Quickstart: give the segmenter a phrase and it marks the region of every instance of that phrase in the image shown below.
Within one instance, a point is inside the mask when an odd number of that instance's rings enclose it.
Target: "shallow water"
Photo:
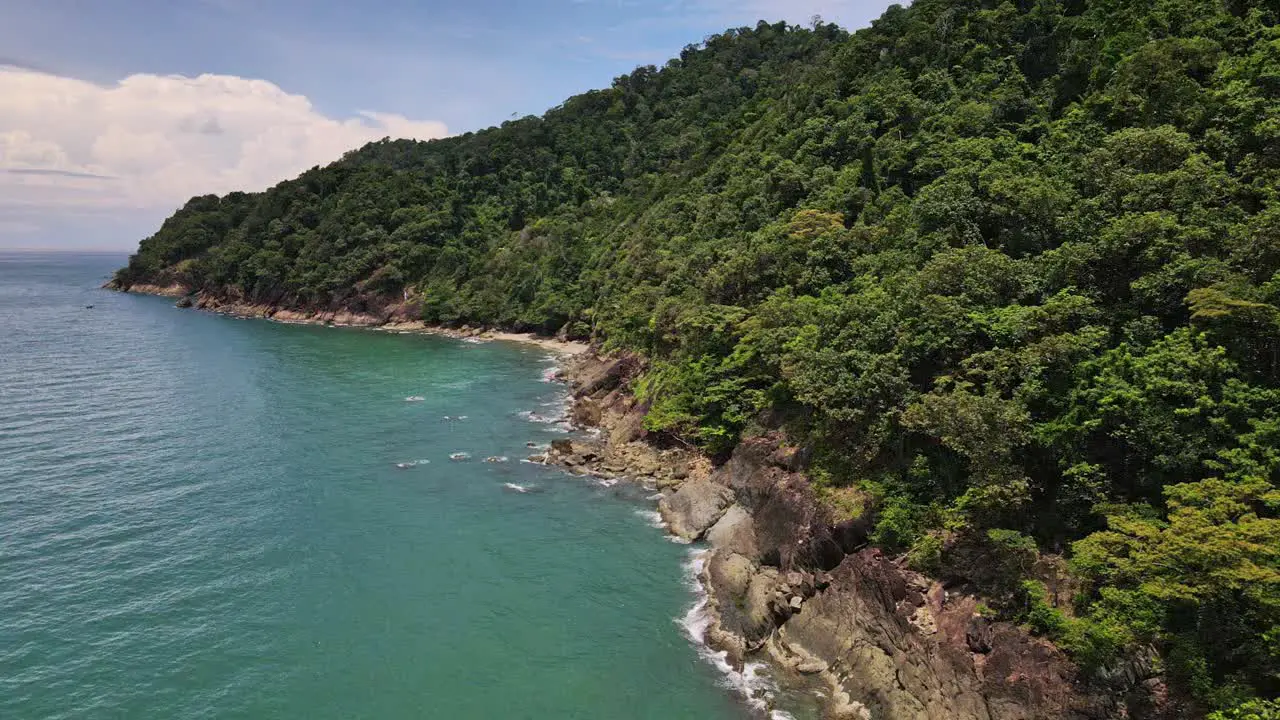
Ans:
[[[519,414],[555,415],[563,390],[542,380],[550,360],[537,348],[250,321],[176,309],[169,300],[96,290],[124,256],[0,254],[0,718],[742,718],[748,712],[678,625],[694,599],[681,571],[689,552],[650,526],[648,492],[624,482],[608,487],[518,460],[564,431]]]

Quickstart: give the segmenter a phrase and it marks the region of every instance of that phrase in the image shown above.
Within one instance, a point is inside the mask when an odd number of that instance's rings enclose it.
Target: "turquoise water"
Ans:
[[[541,380],[549,359],[536,348],[239,320],[175,308],[169,300],[96,290],[124,256],[0,254],[0,718],[741,718],[745,712],[674,622],[693,600],[680,572],[688,549],[669,542],[639,513],[652,506],[638,487],[606,486],[522,462],[526,442],[549,443],[556,428],[526,420],[520,411],[551,413],[563,390]],[[485,456],[509,456],[511,463],[483,463]],[[471,453],[469,462],[450,461],[455,452]],[[514,493],[506,482],[537,490]]]

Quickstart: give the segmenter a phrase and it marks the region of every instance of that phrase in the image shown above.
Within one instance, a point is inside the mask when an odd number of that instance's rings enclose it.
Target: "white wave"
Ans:
[[[514,483],[507,482],[509,483],[504,483],[504,487],[515,492],[522,493],[528,493],[535,488]]]
[[[492,456],[485,458],[484,462],[489,463],[504,463],[508,462],[509,458],[505,456]]]
[[[663,494],[659,492],[646,497],[646,500],[655,501],[663,499]]]
[[[449,456],[450,460],[455,461],[464,461],[470,459],[470,454],[465,452],[456,452]]]
[[[769,675],[767,666],[760,662],[746,662],[741,671],[734,669],[728,661],[726,652],[713,650],[706,644],[706,634],[713,620],[709,608],[709,597],[701,579],[707,560],[708,550],[696,549],[689,552],[689,558],[684,565],[684,576],[686,584],[694,596],[694,602],[684,615],[675,620],[688,639],[694,644],[699,656],[716,668],[722,675],[725,686],[739,693],[751,708],[762,713],[767,712],[772,720],[784,720],[793,717],[784,711],[771,709],[777,690],[777,685]]]
[[[404,402],[421,402],[426,399],[422,396],[409,396],[404,398]]]
[[[600,486],[608,488],[617,485],[619,481],[617,478],[600,478],[595,481]]]
[[[428,464],[431,462],[426,459],[415,460],[395,463],[395,467],[402,469],[408,469],[419,466]]]
[[[666,529],[667,526],[659,512],[652,510],[636,510],[635,514],[646,520],[647,524],[656,529]]]
[[[561,422],[564,418],[545,415],[532,411],[522,411],[516,414],[527,421],[542,424],[551,424]]]

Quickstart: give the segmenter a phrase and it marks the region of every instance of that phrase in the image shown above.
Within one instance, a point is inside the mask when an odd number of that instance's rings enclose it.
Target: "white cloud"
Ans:
[[[752,23],[760,19],[768,21],[786,20],[792,23],[806,25],[815,16],[820,16],[827,22],[834,22],[850,29],[856,29],[869,24],[870,20],[878,16],[891,4],[891,0],[688,0],[694,6],[722,17],[729,18],[738,23]],[[910,4],[907,0],[897,0],[902,5]]]
[[[424,139],[446,136],[447,128],[440,122],[411,120],[396,114],[365,112],[348,119],[333,119],[317,111],[306,97],[288,93],[268,81],[218,75],[190,77],[137,74],[107,86],[16,67],[0,67],[0,214],[20,215],[27,220],[60,213],[105,213],[171,209],[193,195],[241,190],[260,190],[318,164],[330,163],[346,151],[385,136]]]

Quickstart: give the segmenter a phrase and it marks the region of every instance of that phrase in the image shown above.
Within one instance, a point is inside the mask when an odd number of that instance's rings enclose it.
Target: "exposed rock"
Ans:
[[[1106,718],[1112,714],[1107,700],[1081,693],[1073,665],[1058,651],[1007,623],[993,625],[992,649],[980,672],[967,645],[944,641],[942,632],[933,638],[920,634],[896,609],[911,591],[901,569],[871,550],[849,556],[836,570],[831,586],[805,603],[805,612],[794,616],[778,631],[781,640],[827,662],[847,696],[867,706],[875,718],[955,718],[959,720],[1029,720],[1033,718]]]
[[[708,531],[706,538],[710,545],[725,552],[730,552],[753,559],[759,556],[755,541],[754,523],[751,517],[740,505],[733,505],[724,514]]]
[[[609,432],[609,442],[613,445],[622,446],[643,438],[645,433],[643,426],[644,413],[629,411],[622,414],[618,414]]]
[[[723,515],[734,499],[734,494],[729,488],[709,480],[699,480],[686,483],[677,491],[669,497],[664,497],[659,503],[659,512],[674,534],[688,540],[696,540]]]
[[[760,438],[743,442],[724,465],[714,473],[715,479],[731,487],[739,504],[752,515],[756,541],[762,562],[785,569],[812,568],[830,569],[838,565],[845,553],[833,534],[830,513],[818,503],[807,481],[802,475],[788,471],[771,463],[770,459],[778,444],[769,438]]]
[[[766,637],[773,631],[777,614],[780,609],[775,599],[778,589],[778,571],[774,568],[766,567],[752,577],[745,594],[745,601],[740,619],[739,630],[748,641],[757,641]]]
[[[755,570],[753,563],[747,557],[731,552],[715,552],[708,564],[709,579],[717,590],[725,597],[735,601],[745,597]]]
[[[991,624],[985,617],[975,616],[969,622],[965,637],[966,644],[972,652],[985,654],[992,650],[992,633]]]
[[[574,424],[579,427],[594,427],[600,423],[602,414],[600,404],[589,398],[585,398],[574,404],[571,414],[571,419]]]
[[[190,308],[194,306],[194,302],[191,296],[187,295],[179,299],[176,304],[176,307],[181,308]]]
[[[576,394],[582,397],[587,397],[613,390],[626,378],[638,369],[639,361],[628,354],[614,358],[598,358],[586,361],[584,365],[578,369],[573,383]]]

